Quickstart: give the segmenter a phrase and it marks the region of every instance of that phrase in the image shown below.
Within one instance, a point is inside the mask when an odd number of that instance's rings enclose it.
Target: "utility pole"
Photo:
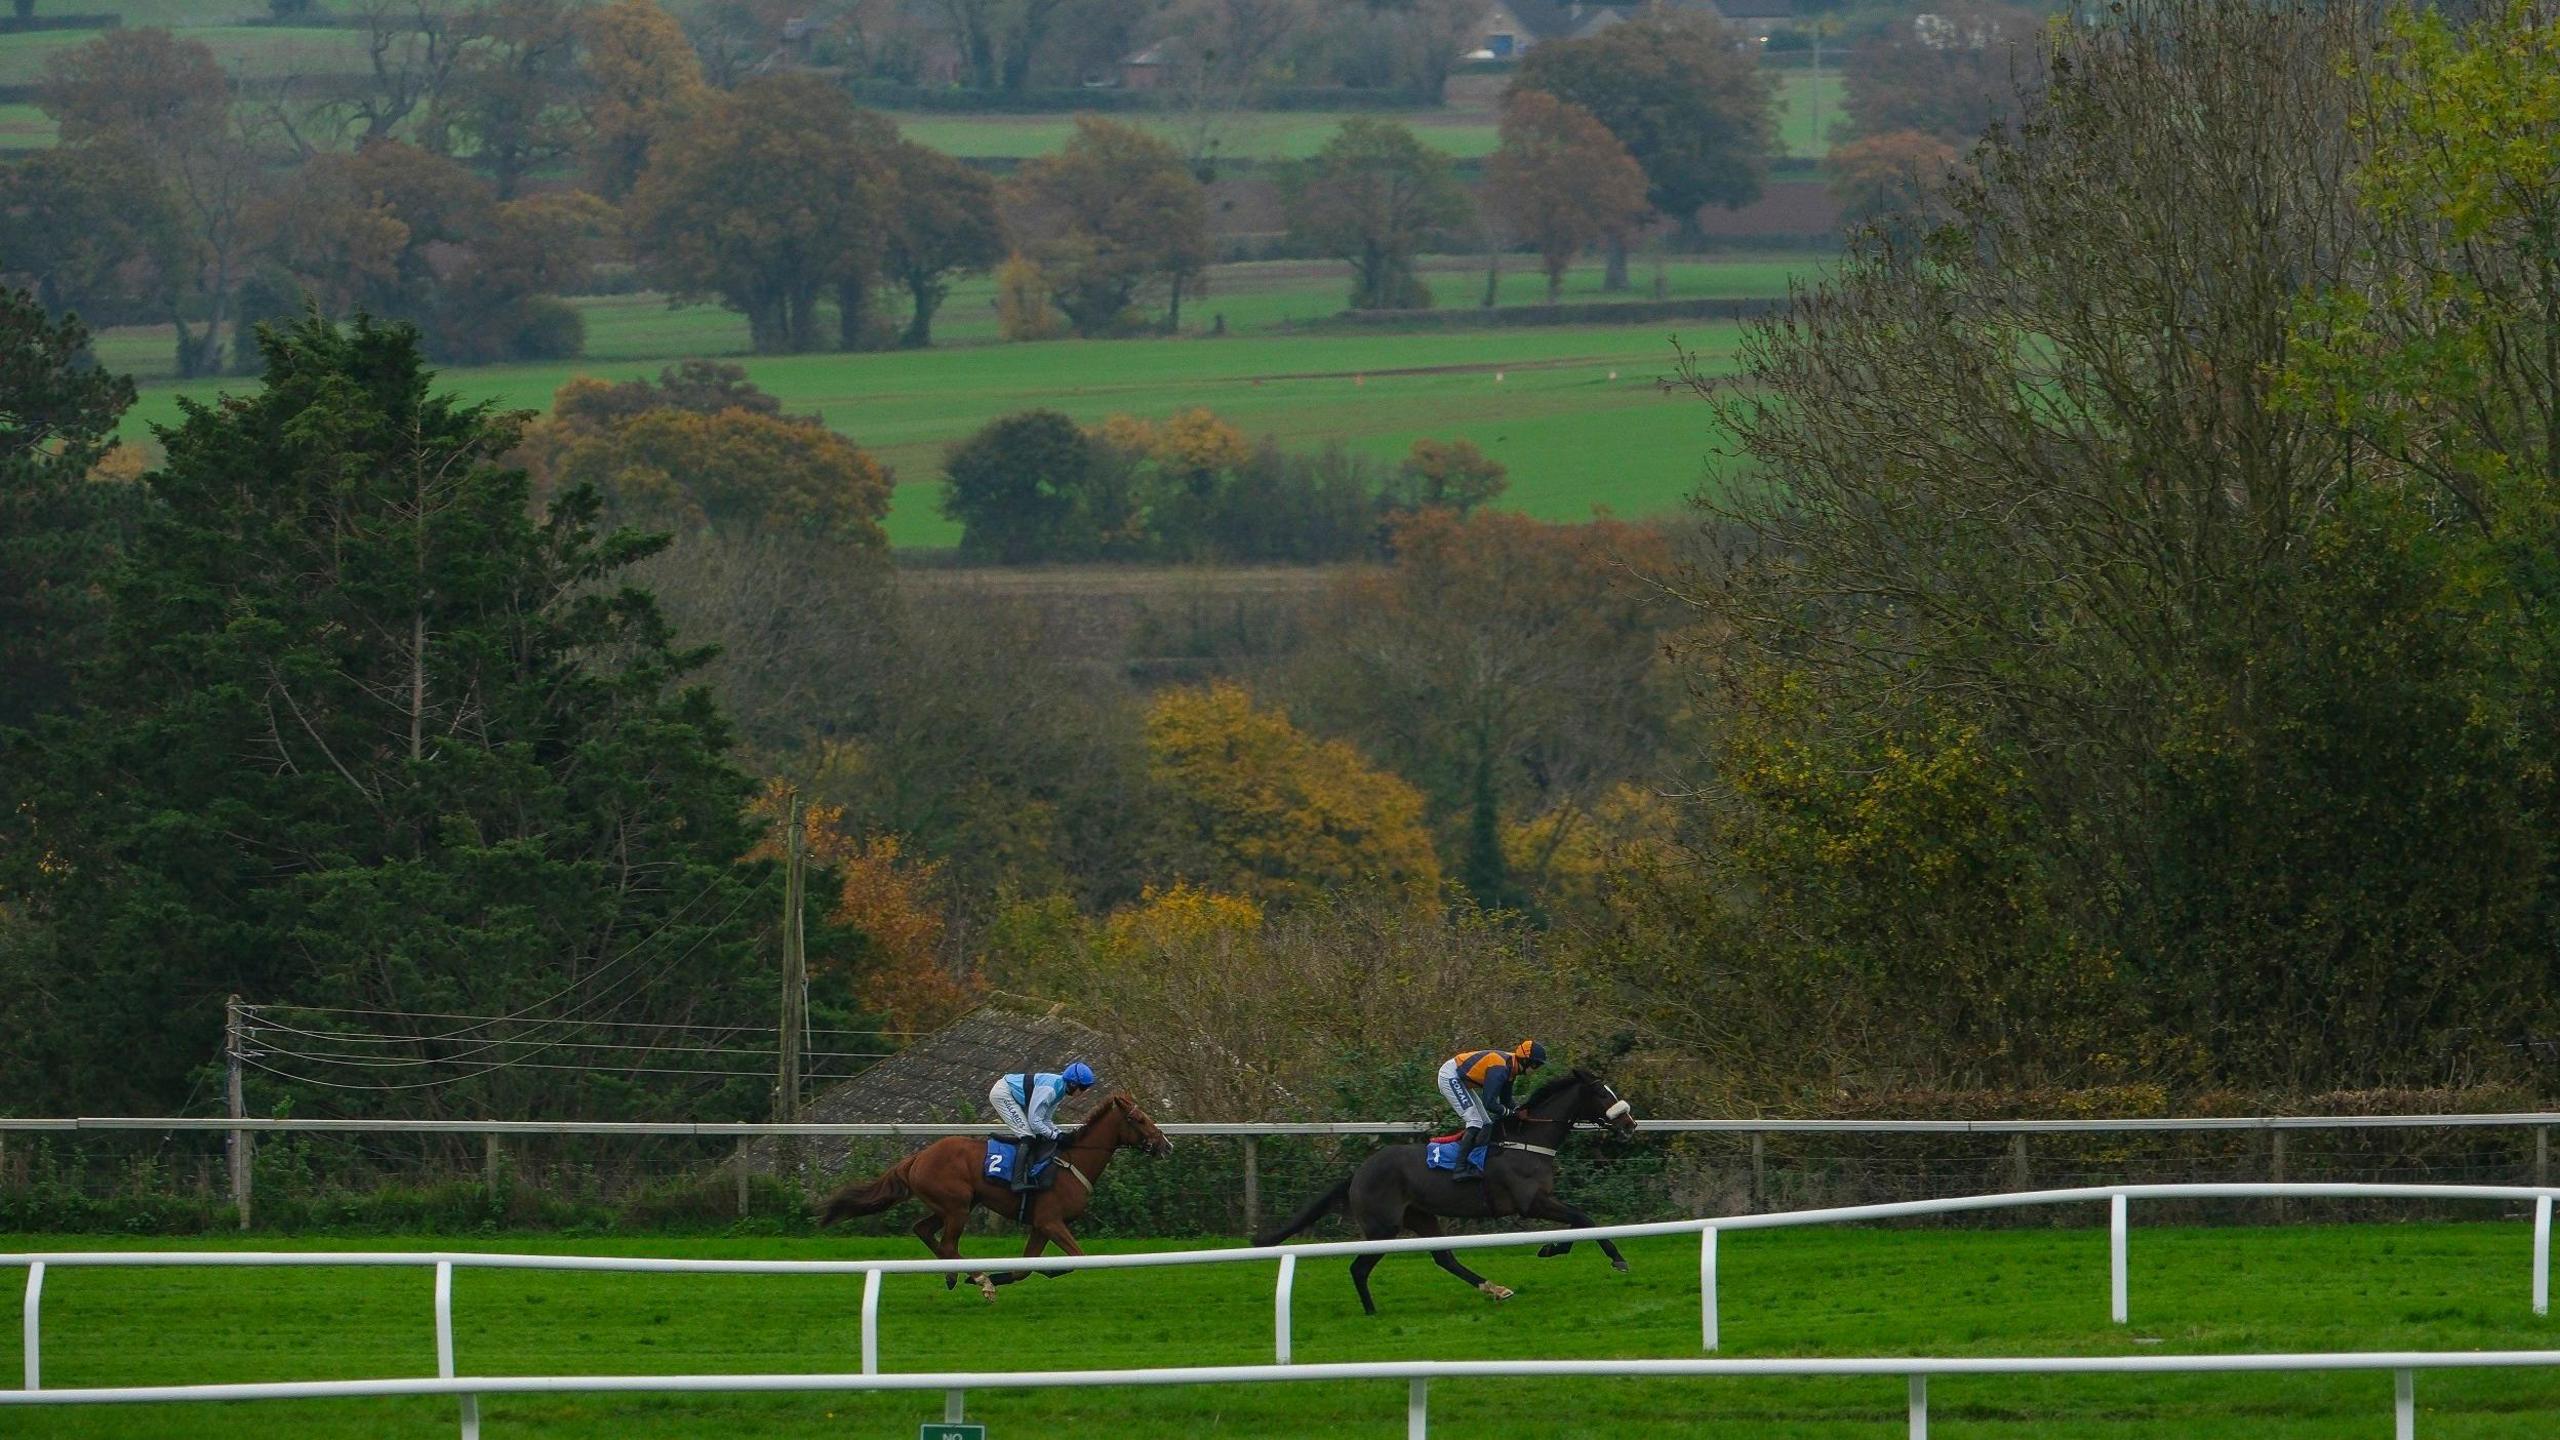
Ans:
[[[782,932],[782,997],[779,1032],[779,1073],[775,1119],[781,1123],[796,1123],[800,1118],[802,1038],[806,1022],[806,965],[803,921],[805,860],[805,838],[801,800],[795,790],[787,806],[785,910]],[[782,1152],[785,1172],[796,1178],[800,1161],[796,1137],[785,1137]]]
[[[226,996],[227,1117],[235,1120],[246,1119],[242,1066],[245,1049],[244,1009],[236,995]],[[251,1227],[252,1188],[251,1183],[252,1136],[248,1131],[235,1129],[228,1132],[227,1156],[230,1191],[241,1230]]]

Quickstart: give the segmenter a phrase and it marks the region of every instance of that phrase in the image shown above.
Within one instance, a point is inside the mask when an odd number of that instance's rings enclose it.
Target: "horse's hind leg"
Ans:
[[[935,1210],[922,1216],[909,1228],[936,1258],[948,1258],[942,1245],[937,1242],[937,1235],[945,1223],[945,1215]],[[946,1289],[954,1288],[959,1278],[956,1273],[946,1273],[945,1278]]]
[[[1515,1293],[1508,1288],[1491,1282],[1459,1261],[1454,1250],[1435,1250],[1429,1252],[1436,1265],[1495,1300],[1508,1300]],[[1437,1236],[1443,1233],[1437,1218],[1417,1208],[1408,1209],[1404,1226],[1419,1236]]]
[[[1588,1228],[1598,1223],[1590,1214],[1550,1194],[1545,1194],[1535,1198],[1526,1209],[1530,1218],[1552,1220],[1577,1228]],[[1595,1242],[1617,1271],[1624,1272],[1629,1269],[1628,1263],[1613,1241],[1603,1239]],[[1573,1247],[1572,1241],[1558,1241],[1543,1245],[1537,1253],[1542,1257],[1560,1256],[1569,1253]]]
[[[1353,1284],[1366,1314],[1374,1316],[1377,1312],[1369,1287],[1369,1276],[1384,1257],[1377,1253],[1365,1253],[1355,1257],[1351,1267]],[[1400,1232],[1395,1221],[1354,1216],[1365,1239],[1378,1240],[1395,1238]]]
[[[954,1260],[962,1258],[958,1240],[964,1232],[968,1215],[968,1203],[965,1199],[956,1207],[945,1209],[927,1219],[939,1228],[939,1238],[927,1236],[927,1244],[939,1258]],[[991,1303],[994,1298],[993,1284],[987,1275],[980,1273],[968,1277]],[[960,1275],[956,1272],[946,1274],[946,1289],[956,1288]],[[919,1226],[920,1233],[927,1227]]]

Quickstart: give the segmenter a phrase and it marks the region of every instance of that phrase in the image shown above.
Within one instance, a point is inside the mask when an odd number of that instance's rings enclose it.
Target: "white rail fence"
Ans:
[[[2110,1210],[2111,1319],[2128,1323],[2130,1214],[2133,1201],[2286,1198],[2464,1200],[2532,1204],[2531,1308],[2548,1315],[2552,1189],[2532,1187],[2309,1183],[2143,1185],[2027,1192],[1567,1230],[1110,1255],[823,1261],[704,1260],[438,1252],[34,1252],[0,1255],[0,1265],[27,1269],[23,1314],[24,1389],[0,1392],[0,1406],[432,1395],[458,1396],[463,1440],[479,1436],[478,1395],[614,1391],[943,1390],[956,1421],[967,1389],[1407,1379],[1409,1437],[1425,1435],[1430,1378],[1595,1376],[1896,1375],[1907,1376],[1910,1435],[1926,1435],[1928,1376],[1951,1374],[2393,1370],[2401,1440],[2414,1435],[2414,1372],[2421,1369],[2560,1365],[2560,1351],[2211,1356],[1410,1362],[1299,1365],[1292,1358],[1293,1295],[1298,1264],[1306,1259],[1697,1234],[1699,1240],[1701,1345],[1710,1353],[1720,1346],[1718,1240],[1721,1232],[1901,1219],[1979,1210],[2105,1202]],[[60,1267],[331,1266],[433,1268],[437,1378],[47,1389],[42,1386],[41,1307],[46,1272]],[[843,1375],[583,1376],[458,1376],[452,1314],[452,1276],[457,1268],[716,1274],[863,1275],[859,1373]],[[1275,1262],[1273,1364],[1057,1372],[883,1373],[879,1365],[879,1298],[884,1276],[1031,1270],[1113,1269]]]

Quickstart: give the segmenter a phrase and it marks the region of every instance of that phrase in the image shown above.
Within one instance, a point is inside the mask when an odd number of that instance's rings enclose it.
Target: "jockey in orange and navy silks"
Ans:
[[[1511,1094],[1516,1075],[1542,1066],[1546,1058],[1544,1046],[1534,1040],[1523,1040],[1510,1051],[1491,1049],[1464,1051],[1444,1062],[1437,1075],[1438,1087],[1465,1127],[1459,1143],[1457,1179],[1481,1178],[1483,1169],[1470,1158],[1478,1145],[1491,1143],[1496,1123],[1514,1109]]]

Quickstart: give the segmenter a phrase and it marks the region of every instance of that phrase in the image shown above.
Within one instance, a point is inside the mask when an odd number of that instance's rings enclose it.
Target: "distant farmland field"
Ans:
[[[900,480],[889,533],[902,546],[950,545],[957,533],[935,510],[942,448],[998,414],[1047,405],[1087,422],[1120,412],[1154,416],[1200,405],[1293,448],[1337,442],[1388,459],[1418,438],[1465,436],[1512,469],[1511,506],[1551,519],[1587,519],[1595,505],[1631,517],[1671,509],[1696,487],[1717,438],[1704,405],[1659,383],[1674,368],[1673,332],[1712,369],[1728,364],[1740,330],[1730,324],[1510,329],[1478,332],[1071,341],[848,355],[742,358],[754,379],[795,411],[813,411],[897,468]],[[616,378],[654,374],[659,361],[624,360],[451,370],[442,382],[468,396],[536,410],[573,374]],[[181,394],[203,399],[247,380],[147,385],[127,428],[174,421]]]

